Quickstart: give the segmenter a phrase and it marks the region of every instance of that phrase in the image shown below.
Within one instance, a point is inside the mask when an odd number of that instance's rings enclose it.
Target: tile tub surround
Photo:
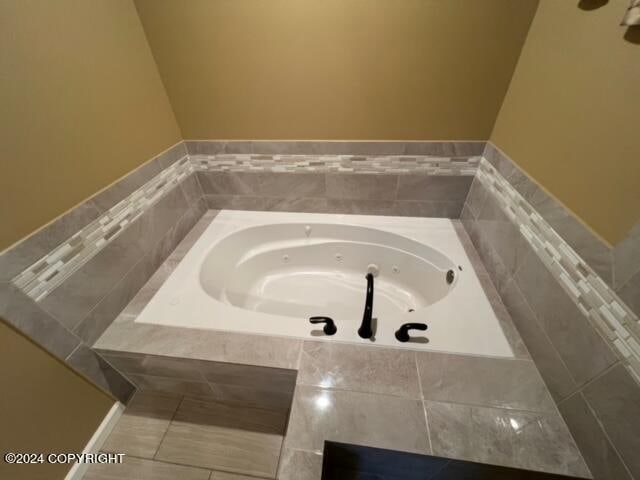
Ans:
[[[150,161],[73,210],[0,255],[0,313],[6,320],[75,370],[115,397],[126,402],[135,388],[90,347],[124,307],[205,211],[199,186],[192,175],[176,184],[159,198],[154,198],[142,213],[128,218],[126,226],[110,236],[110,240],[88,255],[78,254],[82,261],[72,261],[70,271],[60,271],[62,282],[37,301],[32,294],[34,290],[20,288],[10,280],[52,254],[60,253],[60,245],[67,245],[90,225],[99,224],[101,218],[123,219],[118,208],[109,208],[141,189],[167,168],[171,168],[186,152],[184,144],[180,143]],[[86,236],[80,244],[87,240],[87,246],[96,246]],[[71,261],[71,251],[61,257]],[[110,226],[105,232],[113,233]]]
[[[293,155],[257,155],[222,154],[213,156],[196,155],[192,158],[209,207],[213,209],[236,209],[325,213],[365,213],[383,215],[426,216],[458,218],[478,163],[478,157],[378,156],[321,155],[315,156]]]
[[[636,408],[640,401],[640,389],[634,377],[638,371],[638,334],[640,330],[633,302],[623,302],[639,295],[634,272],[638,263],[638,227],[634,229],[628,238],[613,248],[606,246],[519,169],[512,161],[489,143],[463,210],[462,220],[504,302],[596,478],[640,478],[640,468],[627,448],[637,437],[637,426],[633,429],[628,420],[637,416]],[[611,377],[615,371],[618,379],[610,384],[613,395],[625,395],[630,401],[620,402],[608,401],[606,411],[596,408],[595,399],[584,394],[588,389]]]
[[[154,355],[101,351],[102,357],[135,384],[139,391],[162,391],[180,395],[195,395],[222,401],[228,401],[249,406],[262,406],[287,410],[290,406],[296,381],[297,370],[189,359]]]
[[[203,196],[200,185],[211,208],[232,208],[251,203],[260,206],[262,210],[326,210],[352,214],[365,208],[374,213],[387,214],[444,216],[455,218],[459,216],[479,160],[478,156],[407,156],[299,155],[225,154],[209,156],[183,156],[176,160],[177,154],[172,151],[171,161],[157,159],[144,165],[90,200],[90,205],[106,211],[11,279],[13,283],[38,302],[43,301],[72,275],[109,245],[125,234],[138,218],[160,204],[178,209],[181,205],[169,205],[172,197],[179,196],[189,204],[198,202]],[[194,171],[198,172],[197,180],[190,176]],[[180,192],[174,188],[180,184]],[[140,185],[145,177],[149,180]]]
[[[450,454],[462,458],[481,458],[485,461],[585,477],[589,474],[532,360],[526,354],[512,359],[503,359],[424,352],[303,340],[176,328],[135,322],[136,317],[216,214],[212,212],[206,214],[96,343],[94,347],[136,382],[141,360],[147,364],[142,368],[154,368],[154,375],[147,375],[147,388],[171,388],[179,384],[171,376],[184,376],[185,369],[177,366],[176,358],[162,360],[156,365],[159,356],[169,355],[198,362],[207,361],[236,364],[232,368],[265,367],[298,371],[287,432],[283,442],[277,478],[298,480],[319,479],[323,440],[352,441],[370,446],[430,454],[434,448],[446,449],[444,431],[455,431],[459,422],[471,414],[466,410],[455,410],[439,424],[433,423],[428,414],[428,405],[461,405],[471,409],[472,415],[501,422],[502,428],[490,428],[490,421],[478,422],[474,443]],[[180,458],[182,462],[191,462],[195,459],[172,445],[191,434],[178,428],[175,442],[164,450],[169,458]],[[513,431],[510,419],[530,421],[532,426],[522,435]],[[272,409],[275,405],[262,396],[250,406]],[[217,437],[203,432],[212,444],[205,450],[215,456]],[[113,356],[137,358],[131,366],[119,364]],[[215,401],[248,403],[237,397],[214,397]],[[194,368],[187,368],[191,383],[182,392],[193,392]],[[483,442],[492,446],[485,450],[474,447]]]

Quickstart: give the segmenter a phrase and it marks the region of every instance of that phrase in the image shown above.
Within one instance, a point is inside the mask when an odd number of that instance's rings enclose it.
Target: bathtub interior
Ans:
[[[315,224],[281,224],[252,227],[229,235],[208,252],[200,271],[200,279],[203,289],[216,300],[247,310],[299,318],[323,315],[338,320],[361,316],[366,285],[366,273],[370,270],[374,271],[375,313],[380,317],[389,318],[420,310],[442,299],[456,284],[447,282],[447,273],[457,268],[450,259],[435,249],[398,235],[370,228]]]
[[[203,329],[245,334],[295,338],[512,358],[513,352],[453,225],[449,219],[222,210],[214,218],[136,318],[135,322],[170,326],[176,328]],[[373,311],[375,334],[371,339],[361,339],[357,333],[363,315],[367,284],[365,276],[372,263],[378,272],[374,282]],[[412,342],[400,343],[394,333],[406,322],[426,323],[427,332],[412,332]],[[335,335],[327,336],[308,320],[310,316],[330,316],[339,328]],[[453,281],[447,281],[448,272],[453,272]]]

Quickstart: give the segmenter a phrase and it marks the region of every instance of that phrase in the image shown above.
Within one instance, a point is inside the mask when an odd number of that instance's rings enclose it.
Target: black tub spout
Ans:
[[[366,300],[362,322],[360,327],[358,330],[358,334],[361,338],[368,339],[373,336],[372,325],[372,312],[373,306],[374,284],[374,278],[372,273],[367,273],[366,277],[367,281],[367,285]]]

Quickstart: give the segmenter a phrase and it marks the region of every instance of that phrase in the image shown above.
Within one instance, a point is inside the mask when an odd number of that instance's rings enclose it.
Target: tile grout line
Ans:
[[[417,352],[414,351],[413,353],[415,368],[416,366],[417,380],[419,388],[420,400],[425,421],[426,431],[429,450],[429,454],[433,454],[433,447],[431,437],[428,415],[425,402],[421,376],[418,361],[418,357]]]
[[[600,419],[586,397],[584,395],[582,391],[576,393],[583,400],[589,411],[595,420],[602,433],[612,449],[618,457],[619,460],[625,470],[628,474],[630,479],[634,478],[629,467],[628,467],[626,462],[616,446],[610,437],[610,436]]]
[[[157,460],[157,456],[160,450],[160,448],[165,439],[168,432],[176,416],[178,411],[182,405],[186,396],[187,395],[182,395],[172,415],[160,441],[152,458],[154,461]],[[204,467],[199,467],[202,468]]]
[[[165,460],[145,457],[138,455],[126,454],[125,458],[134,458],[136,459],[159,464],[175,466],[175,467],[188,468],[198,469],[204,471],[209,471],[211,475],[215,471],[210,468],[188,464],[178,463]]]
[[[575,388],[574,392],[579,390],[580,386],[579,382],[575,379],[573,374],[560,354],[548,333],[543,327],[540,322],[539,316],[529,304],[529,302],[522,292],[515,278],[511,277],[509,281],[513,284],[513,286],[517,291],[529,312],[530,312],[538,328],[551,347],[564,368],[566,373],[572,381]]]

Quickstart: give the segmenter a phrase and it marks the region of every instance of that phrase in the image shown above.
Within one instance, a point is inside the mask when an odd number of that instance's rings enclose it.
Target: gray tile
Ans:
[[[446,142],[436,141],[430,142],[428,141],[424,142],[416,141],[414,142],[405,142],[404,152],[403,153],[407,155],[431,155],[444,157],[457,155],[456,148],[456,142]],[[464,150],[461,146],[459,150]]]
[[[613,251],[614,273],[614,286],[617,289],[627,283],[631,278],[640,274],[640,222],[638,222],[625,238],[619,243],[615,247]]]
[[[264,197],[247,195],[205,194],[205,198],[208,208],[219,210],[225,209],[236,210],[271,211],[295,211],[318,212],[323,212],[327,209],[325,199],[296,199],[296,201],[273,197]]]
[[[420,393],[414,351],[341,344],[335,344],[327,342],[314,342],[304,341],[298,376],[298,384],[374,393],[380,393],[420,399]]]
[[[225,403],[208,401],[186,397],[179,408],[156,455],[157,459],[172,462],[200,466],[237,473],[275,478],[286,418],[281,412],[244,406],[240,407]]]
[[[478,156],[482,155],[485,148],[487,142],[483,141],[455,141],[457,142],[452,142],[456,156]]]
[[[39,303],[42,307],[70,329],[74,329],[94,308],[144,255],[144,251],[136,244],[137,232],[135,228],[128,228],[116,239],[96,254],[93,258],[83,265]]]
[[[337,199],[389,200],[395,200],[398,181],[398,176],[396,175],[333,173],[328,173],[326,176],[326,194],[328,198]]]
[[[397,200],[439,201],[464,202],[468,194],[473,178],[470,176],[455,176],[415,174],[417,175],[400,175],[398,181]]]
[[[465,223],[469,225],[468,219],[451,220],[457,236],[465,251],[473,267],[477,274],[485,270],[484,266],[467,230]],[[466,205],[464,210],[468,212]]]
[[[640,388],[627,371],[624,366],[619,364],[598,379],[586,386],[583,392],[587,402],[592,408],[607,434],[634,478],[640,477],[640,458],[637,453],[640,449],[640,401]]]
[[[174,189],[148,211],[126,228],[124,232],[104,248],[40,302],[41,306],[69,328],[75,328],[145,254],[156,245],[187,211],[186,201],[179,189]]]
[[[114,350],[166,355],[204,360],[257,365],[268,367],[292,369],[297,367],[301,343],[299,339],[280,337],[245,334],[209,330],[185,329],[142,323],[134,323],[133,317],[121,315],[105,332],[94,346],[102,350]]]
[[[203,214],[175,248],[172,252],[169,258],[172,261],[177,262],[181,261],[191,248],[204,232],[218,213],[218,210],[208,210]]]
[[[219,362],[202,361],[197,363],[197,367],[205,379],[210,383],[254,388],[260,390],[271,390],[289,393],[293,392],[296,382],[297,370],[289,369],[283,369]]]
[[[325,179],[324,174],[316,173],[283,173],[261,172],[199,172],[198,177],[204,193],[208,195],[241,195],[263,197],[293,198],[308,197],[323,197],[325,192]]]
[[[92,464],[82,479],[87,480],[173,480],[177,479],[184,480],[205,480],[209,479],[210,472],[209,470],[154,461],[125,456],[122,464]]]
[[[597,419],[581,394],[577,393],[560,404],[559,409],[595,479],[631,480],[631,477],[614,448],[606,437]]]
[[[467,218],[461,218],[464,227],[472,242],[474,249],[481,260],[482,268],[477,263],[473,265],[476,273],[480,272],[484,269],[489,276],[491,282],[499,293],[505,285],[510,279],[512,275],[494,249],[490,240],[485,235],[485,230],[479,229],[479,222],[475,220],[470,220]],[[512,258],[517,259],[516,266],[521,262],[524,255],[524,248],[518,256],[513,255]],[[465,207],[467,212],[469,209]]]
[[[574,392],[578,388],[561,358],[547,336],[539,325],[535,317],[515,283],[511,281],[503,288],[502,299],[539,370],[546,384],[555,400],[559,401]]]
[[[204,195],[197,177],[197,174],[193,173],[190,175],[180,183],[180,187],[186,200],[189,205],[191,205],[198,202]]]
[[[188,154],[185,142],[181,141],[166,151],[162,153],[156,157],[157,161],[162,169],[164,169],[170,166],[178,160],[182,158]]]
[[[104,352],[100,352],[104,359],[125,375],[131,374],[148,375],[205,382],[197,367],[198,362],[194,360],[164,356],[117,352],[111,354]]]
[[[393,215],[401,216],[424,217],[451,218],[456,219],[460,217],[463,206],[462,202],[433,201],[429,202],[410,201],[395,201],[393,207]]]
[[[444,216],[455,215],[456,205],[433,205],[420,202],[394,202],[390,200],[361,200],[314,198],[300,198],[292,199],[273,197],[266,197],[239,195],[205,195],[209,209],[216,209],[299,212],[316,213],[331,213],[348,214],[397,215],[404,214],[398,211],[397,203],[413,203],[418,204],[414,210],[407,213],[413,216],[423,213],[431,213],[427,216]],[[444,209],[443,214],[435,214]],[[453,210],[450,214],[446,209]]]
[[[35,302],[10,283],[0,283],[0,316],[11,325],[58,358],[65,359],[82,341],[50,315],[39,307]]]
[[[555,405],[533,362],[528,360],[501,359],[430,352],[416,352],[419,372],[424,399],[446,402],[450,402],[526,410],[534,412],[555,412]]]
[[[527,199],[531,205],[549,224],[607,284],[612,285],[612,253],[610,247],[601,240],[565,207],[539,187],[536,192]]]
[[[136,389],[132,384],[97,354],[89,348],[84,345],[80,345],[66,360],[69,365],[82,374],[95,384],[122,402],[127,403],[129,399]]]
[[[296,390],[285,443],[286,447],[321,452],[325,440],[342,442],[417,453],[429,453],[424,413],[420,401],[393,396],[326,389],[299,385]]]
[[[321,173],[281,173],[266,172],[254,174],[258,176],[258,195],[262,196],[283,198],[290,199],[310,197],[323,197],[325,194],[325,175]]]
[[[465,204],[469,209],[474,218],[477,218],[480,213],[489,194],[487,190],[483,185],[479,179],[475,178],[472,183],[467,197],[465,201]]]
[[[160,173],[162,169],[157,159],[153,159],[147,162],[103,190],[93,197],[93,201],[98,208],[103,211],[107,211],[147,182]]]
[[[590,380],[615,362],[616,358],[611,349],[589,322],[535,254],[528,256],[524,263],[515,276],[516,282],[543,329],[560,355],[576,382],[580,385]]]
[[[540,414],[507,410],[432,402],[425,402],[433,454],[447,457],[555,473],[588,477],[589,472],[565,425],[559,415]]]
[[[40,230],[0,254],[0,282],[9,280],[47,254],[74,234],[99,216],[101,212],[91,200],[87,200]]]
[[[181,395],[189,395],[206,397],[211,396],[212,392],[208,383],[175,378],[135,374],[126,374],[127,378],[134,383],[139,390],[144,391],[166,392]]]
[[[488,142],[483,155],[510,184],[526,199],[530,198],[531,194],[540,188],[522,171],[518,165],[505,155],[490,142]]]
[[[489,260],[495,252],[501,263],[506,269],[509,275],[513,275],[532,252],[530,245],[524,236],[520,233],[519,229],[504,213],[493,196],[488,196],[485,201],[481,210],[477,216],[476,231],[478,244],[477,249]],[[484,265],[488,265],[486,259]]]
[[[634,313],[640,317],[640,272],[638,272],[620,288],[616,292],[620,298]]]
[[[151,263],[149,256],[144,256],[141,260],[132,267],[124,276],[89,313],[74,329],[74,333],[78,336],[88,345],[92,345],[116,318],[132,299],[153,273],[155,267]]]
[[[327,207],[327,213],[353,214],[372,215],[396,215],[396,208],[397,202],[389,200],[369,200],[347,199],[327,199],[326,203]]]
[[[284,448],[282,452],[277,478],[280,480],[320,480],[322,472],[322,462],[323,456],[319,453]]]
[[[175,264],[168,262],[161,265],[151,277],[127,304],[120,315],[129,316],[135,318],[139,315],[164,283],[175,268]]]
[[[322,143],[311,141],[251,141],[251,153],[260,154],[285,154],[289,155],[310,154],[318,154],[322,153]]]
[[[236,153],[240,154],[247,153],[254,153],[253,150],[254,144],[250,141],[225,141],[223,148],[224,148],[223,152],[230,154]],[[207,148],[211,148],[211,145],[206,145]],[[213,148],[218,148],[217,146],[213,145]]]
[[[460,223],[460,228],[456,228],[457,233],[459,238],[462,239],[463,245],[485,294],[508,342],[513,352],[514,357],[522,359],[529,359],[531,358],[525,344],[514,324],[510,314],[503,303],[502,299],[495,286],[491,275],[487,271],[465,230]],[[498,273],[494,272],[494,276],[501,275],[495,281],[499,287],[503,288],[504,280],[508,275],[502,276],[502,272]]]
[[[161,240],[154,245],[144,248],[148,253],[150,264],[155,271],[164,261],[170,257],[183,239],[192,229],[206,211],[203,201],[197,204],[194,204],[184,212],[184,213],[164,234],[158,233]]]
[[[144,256],[91,312],[76,329],[88,343],[93,343],[115,319],[118,313],[137,316],[150,300],[167,278],[208,224],[205,220],[203,228],[188,230],[197,222],[199,213],[190,209],[155,247]],[[184,244],[180,239],[190,233],[194,230],[193,234]],[[175,246],[177,242],[182,245],[181,249]]]
[[[172,229],[176,228],[185,217],[190,210],[182,191],[178,188],[174,188],[163,197],[128,228],[127,230],[132,230],[137,236],[137,244],[146,252],[158,243],[158,239],[163,239]],[[190,219],[191,225],[185,226],[186,231],[183,229],[176,242],[167,248],[172,250],[193,225],[198,217],[192,209]]]
[[[132,456],[147,458],[153,458],[180,402],[181,397],[176,395],[158,392],[149,392],[137,391],[131,400],[124,413],[118,421],[101,448],[102,451],[120,453]]]

